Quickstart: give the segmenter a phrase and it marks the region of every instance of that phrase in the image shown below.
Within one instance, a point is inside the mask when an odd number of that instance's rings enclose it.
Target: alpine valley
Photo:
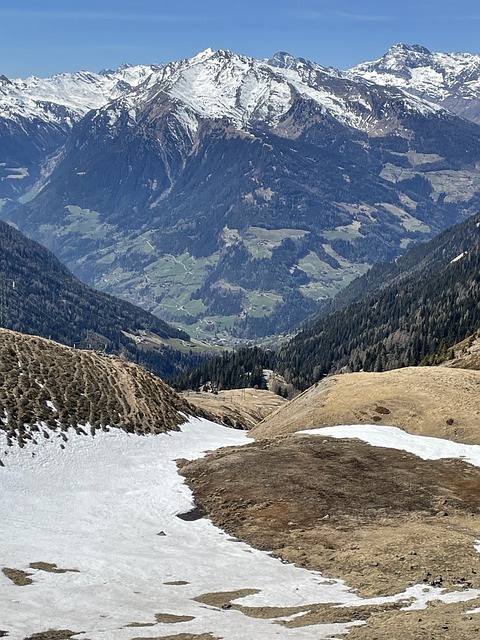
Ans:
[[[113,72],[64,74],[46,79],[0,80],[0,190],[2,217],[53,251],[78,277],[100,289],[126,299],[187,330],[192,336],[226,342],[272,335],[291,330],[374,263],[395,259],[411,244],[428,239],[477,211],[480,203],[480,126],[478,122],[480,58],[467,54],[432,54],[422,47],[397,45],[380,61],[343,72],[282,53],[264,62],[226,51],[207,50],[188,60],[151,66],[123,67]]]

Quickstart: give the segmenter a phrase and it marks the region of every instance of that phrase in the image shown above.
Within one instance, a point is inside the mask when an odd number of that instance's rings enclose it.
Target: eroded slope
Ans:
[[[109,427],[117,427],[130,432],[143,433],[155,433],[177,428],[186,418],[180,412],[192,415],[206,415],[202,410],[195,408],[157,377],[138,366],[113,356],[107,356],[97,352],[73,349],[45,339],[0,329],[0,429],[7,432],[9,443],[16,439],[22,445],[25,441],[43,437],[49,438],[52,431],[62,432],[73,426],[79,431],[88,431]]]

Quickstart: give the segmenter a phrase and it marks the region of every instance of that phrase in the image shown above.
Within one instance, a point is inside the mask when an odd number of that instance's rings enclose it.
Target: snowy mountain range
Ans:
[[[480,56],[467,53],[435,53],[422,46],[398,44],[394,46],[383,56],[377,60],[360,64],[350,69],[347,75],[354,78],[362,77],[375,83],[399,88],[442,105],[457,114],[480,123]]]
[[[229,52],[207,50],[187,60],[146,67],[124,67],[114,72],[66,74],[46,80],[3,81],[0,105],[0,198],[4,197],[2,216],[53,250],[75,273],[96,286],[136,302],[168,320],[181,323],[200,338],[215,335],[258,336],[288,330],[374,262],[393,258],[414,240],[425,239],[475,211],[480,201],[480,128],[434,102],[397,87],[373,82],[356,71],[342,72],[282,52],[263,62]]]
[[[27,190],[40,178],[43,164],[48,167],[47,158],[65,142],[74,124],[81,120],[91,109],[97,109],[111,101],[133,90],[159,66],[134,66],[124,65],[116,71],[104,71],[99,74],[85,71],[58,74],[48,78],[7,79],[4,75],[0,75],[0,209],[3,199],[16,198]]]
[[[3,120],[19,121],[21,117],[26,120],[40,120],[64,126],[71,126],[85,115],[90,109],[97,109],[131,91],[162,66],[161,65],[139,66],[122,65],[117,71],[107,70],[96,73],[85,71],[58,74],[47,78],[29,77],[25,79],[9,79],[4,76],[0,76],[0,107]]]

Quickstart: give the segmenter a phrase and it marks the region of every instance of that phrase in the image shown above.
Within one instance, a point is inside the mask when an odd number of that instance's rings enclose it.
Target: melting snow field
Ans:
[[[224,639],[270,638],[317,640],[345,634],[353,623],[288,629],[272,620],[248,617],[239,611],[206,605],[193,600],[204,593],[248,589],[259,592],[237,600],[244,605],[280,607],[332,602],[353,605],[412,598],[411,607],[420,607],[430,599],[452,599],[452,595],[421,585],[390,598],[361,601],[344,583],[323,578],[320,573],[297,568],[232,539],[205,519],[187,522],[176,516],[193,508],[192,494],[176,470],[175,459],[200,457],[206,451],[222,446],[246,444],[247,434],[198,419],[190,419],[179,432],[138,437],[116,429],[90,437],[76,435],[73,430],[62,450],[63,441],[55,437],[23,449],[6,447],[4,439],[0,440],[0,457],[6,466],[0,469],[0,566],[31,572],[32,585],[18,586],[0,572],[0,630],[9,631],[8,640],[22,640],[31,634],[51,629],[69,629],[90,640],[129,640],[133,638],[169,636],[182,633],[207,634]],[[30,563],[55,563],[59,569],[76,570],[58,574],[29,567]],[[157,622],[157,613],[186,617],[185,621]],[[478,594],[461,592],[456,599],[467,599]]]

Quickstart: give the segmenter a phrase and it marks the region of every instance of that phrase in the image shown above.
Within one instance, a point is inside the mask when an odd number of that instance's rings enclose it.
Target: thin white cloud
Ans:
[[[49,11],[18,9],[4,9],[0,8],[0,17],[53,19],[68,20],[76,20],[80,19],[89,20],[109,20],[147,22],[174,23],[197,22],[209,22],[213,19],[205,16],[193,15],[165,14],[120,13],[116,12],[65,11]]]
[[[336,20],[352,22],[374,23],[381,22],[386,22],[394,19],[390,16],[384,15],[376,15],[356,13],[332,11],[295,11],[290,13],[298,19],[307,20],[314,20],[319,21],[323,20],[328,21]]]

